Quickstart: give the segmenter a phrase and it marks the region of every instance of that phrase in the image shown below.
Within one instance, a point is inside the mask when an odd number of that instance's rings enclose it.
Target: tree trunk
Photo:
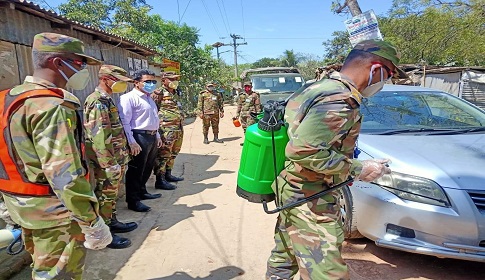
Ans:
[[[349,9],[352,16],[354,16],[362,14],[362,12],[358,3],[357,0],[346,0],[345,4]]]

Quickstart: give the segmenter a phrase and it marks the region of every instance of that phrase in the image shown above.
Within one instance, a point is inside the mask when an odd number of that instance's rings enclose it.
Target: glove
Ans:
[[[98,217],[92,224],[91,226],[81,226],[82,233],[85,235],[85,240],[84,244],[85,248],[93,250],[98,250],[104,248],[112,242],[112,236],[109,227],[107,226],[102,218]]]
[[[355,179],[360,180],[366,182],[371,182],[376,180],[386,174],[391,174],[391,169],[386,165],[391,161],[388,159],[375,159],[371,160],[363,160],[362,162],[363,166],[361,174]]]

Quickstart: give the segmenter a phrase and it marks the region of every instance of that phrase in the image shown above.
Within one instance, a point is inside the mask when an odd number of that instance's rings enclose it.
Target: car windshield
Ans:
[[[304,82],[301,76],[295,76],[273,75],[275,76],[253,77],[251,78],[253,86],[253,90],[262,94],[266,93],[285,92],[294,92],[302,86]]]
[[[421,132],[430,134],[449,133],[460,131],[464,133],[469,132],[485,130],[485,113],[461,99],[443,92],[425,91],[386,91],[384,90],[372,97],[363,100],[360,108],[363,115],[362,130],[363,133],[392,134],[411,132]]]

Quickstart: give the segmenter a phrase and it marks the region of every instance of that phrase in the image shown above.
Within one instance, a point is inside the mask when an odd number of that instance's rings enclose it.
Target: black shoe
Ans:
[[[208,138],[204,138],[203,144],[204,143],[205,144],[209,144],[209,142]]]
[[[114,219],[111,219],[109,226],[111,232],[114,233],[123,233],[130,232],[134,230],[138,227],[137,223],[133,222],[124,223]]]
[[[136,201],[138,202],[132,204],[128,203],[128,209],[138,212],[147,212],[151,210],[151,207],[148,206],[139,201]]]
[[[144,193],[146,194],[142,194],[141,199],[143,200],[156,199],[161,197],[163,195],[158,193],[156,194]]]
[[[106,247],[113,249],[121,249],[125,248],[130,247],[132,243],[131,242],[129,239],[112,234],[112,242]]]
[[[213,142],[220,143],[224,143],[224,141],[220,139],[216,138],[214,138]]]
[[[171,172],[173,170],[167,169],[165,175],[165,177],[166,181],[171,182],[175,182],[182,181],[185,179],[182,177],[177,177],[172,175]]]
[[[169,190],[173,190],[177,188],[178,187],[168,182],[167,181],[164,176],[160,176],[162,175],[158,176],[157,175],[157,179],[155,183],[155,188],[158,189]]]

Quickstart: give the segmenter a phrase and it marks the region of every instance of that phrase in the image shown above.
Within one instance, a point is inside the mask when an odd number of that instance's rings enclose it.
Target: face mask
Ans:
[[[151,92],[155,91],[156,87],[156,83],[150,83],[144,82],[143,90],[148,93],[153,93]]]
[[[373,77],[373,75],[372,73],[376,66],[374,64],[371,68],[370,72],[370,76],[369,80],[368,85],[360,94],[365,98],[368,98],[374,95],[382,89],[386,81],[384,79],[383,75],[383,71],[382,67],[380,68],[381,72],[381,81],[371,85]]]
[[[87,68],[83,69],[79,71],[77,70],[72,66],[62,60],[61,59],[62,62],[75,72],[76,73],[69,78],[68,78],[63,71],[59,69],[60,73],[67,82],[66,86],[71,88],[75,90],[81,90],[85,89],[90,80],[90,76],[88,71]]]
[[[111,86],[111,90],[112,88],[113,93],[122,93],[126,91],[127,89],[127,82],[123,81],[115,81]]]
[[[168,85],[169,88],[173,89],[177,89],[178,85],[179,85],[179,81],[171,81]]]

